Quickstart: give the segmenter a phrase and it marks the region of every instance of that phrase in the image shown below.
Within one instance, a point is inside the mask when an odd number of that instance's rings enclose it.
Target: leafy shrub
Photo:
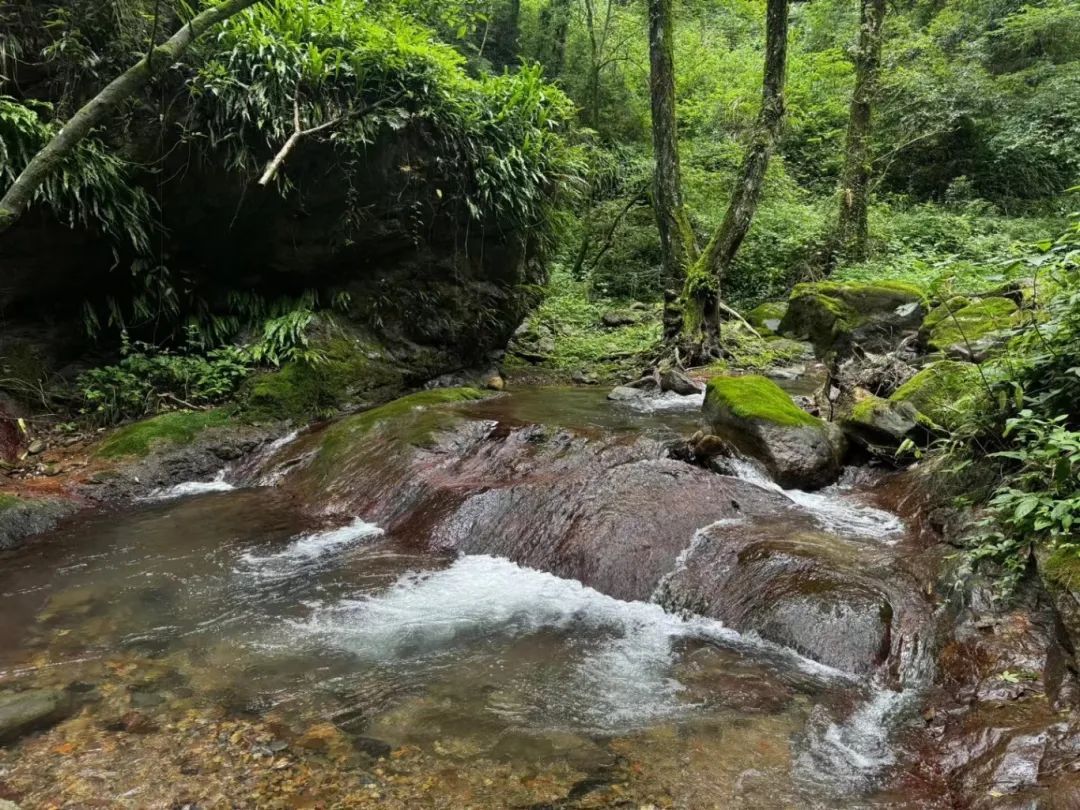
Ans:
[[[1018,264],[1035,271],[1034,298],[1038,302],[1039,288],[1056,290],[1028,331],[1012,342],[1008,355],[997,366],[1008,375],[999,385],[998,403],[1005,418],[1003,429],[991,427],[973,435],[973,444],[990,442],[1000,448],[991,456],[1004,465],[1004,479],[988,501],[988,514],[969,554],[973,562],[990,558],[1004,567],[1006,587],[1016,583],[1025,570],[1031,548],[1040,546],[1054,552],[1057,559],[1080,560],[1076,529],[1080,521],[1080,364],[1080,223],[1076,221],[1058,241],[1042,243]]]

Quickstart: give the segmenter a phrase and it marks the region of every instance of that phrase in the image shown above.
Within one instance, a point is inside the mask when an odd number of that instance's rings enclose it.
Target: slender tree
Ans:
[[[39,187],[85,137],[96,127],[104,123],[117,108],[141,89],[156,75],[175,62],[200,35],[214,26],[263,0],[224,0],[196,15],[162,44],[150,49],[144,57],[108,85],[75,113],[59,130],[51,140],[36,153],[0,200],[0,234],[10,228],[31,204]]]
[[[665,288],[665,331],[669,340],[677,333],[681,321],[675,299],[685,277],[687,268],[695,256],[693,232],[683,203],[675,110],[674,31],[672,0],[649,0],[648,12],[649,16],[650,85],[652,120],[652,133],[655,165],[652,203],[659,232]]]
[[[570,0],[550,0],[539,13],[539,24],[545,40],[541,49],[542,55],[541,60],[548,69],[549,75],[556,78],[562,74],[565,64],[566,47],[570,15]]]
[[[768,165],[782,134],[785,115],[784,91],[786,75],[788,0],[768,0],[766,14],[766,45],[762,104],[732,194],[724,219],[700,256],[687,270],[682,298],[681,348],[688,354],[687,359],[704,359],[716,353],[722,312],[733,313],[722,301],[721,290],[725,276],[750,227],[758,206]]]
[[[839,192],[839,213],[834,233],[830,239],[824,264],[826,272],[830,271],[839,257],[857,261],[866,258],[868,245],[867,211],[871,180],[872,157],[871,153],[872,107],[878,84],[886,7],[885,0],[861,0],[859,37],[854,56],[855,68],[855,85],[851,101],[849,122],[845,150],[845,161],[841,176]]]

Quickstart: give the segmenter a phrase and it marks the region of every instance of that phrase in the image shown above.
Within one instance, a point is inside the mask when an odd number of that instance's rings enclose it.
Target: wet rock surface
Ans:
[[[821,663],[847,672],[870,673],[883,664],[891,652],[894,612],[892,599],[883,583],[887,581],[886,562],[871,549],[801,526],[799,517],[756,521],[751,532],[743,519],[720,522],[700,531],[688,552],[680,559],[678,567],[664,580],[658,599],[670,609],[683,609],[714,617],[741,631],[754,631],[771,641],[788,646]]]
[[[9,743],[28,733],[42,729],[54,724],[65,718],[72,710],[72,701],[70,696],[62,691],[51,689],[34,689],[26,691],[9,693],[0,693],[0,744]]]

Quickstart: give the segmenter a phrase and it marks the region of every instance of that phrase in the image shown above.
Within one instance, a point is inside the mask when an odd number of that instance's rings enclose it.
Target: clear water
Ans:
[[[229,489],[224,480],[180,486],[118,514],[92,515],[0,564],[0,688],[102,681],[118,659],[169,670],[170,676],[158,690],[166,707],[215,706],[232,713],[275,713],[297,728],[328,719],[349,733],[456,754],[458,760],[498,760],[541,769],[569,763],[587,774],[629,757],[650,763],[643,776],[682,806],[845,806],[869,796],[892,764],[886,720],[897,704],[894,695],[710,620],[667,613],[654,603],[620,601],[571,581],[485,555],[451,558],[422,552],[361,518],[315,526],[271,486]],[[537,420],[557,411],[568,428],[678,433],[697,419],[689,412],[674,419],[611,408],[593,391],[555,395],[544,389],[510,403],[516,419]],[[896,518],[825,493],[809,504],[788,493],[797,504],[832,521],[832,530],[890,533]],[[473,408],[479,417],[492,417],[483,402]]]

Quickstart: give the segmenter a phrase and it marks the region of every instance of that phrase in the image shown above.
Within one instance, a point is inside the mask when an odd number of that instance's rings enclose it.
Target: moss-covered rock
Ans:
[[[356,441],[380,425],[391,425],[395,439],[414,446],[424,445],[438,427],[446,423],[446,416],[431,411],[437,407],[478,400],[493,396],[493,392],[464,387],[460,388],[440,388],[413,393],[372,409],[346,417],[332,424],[322,435],[315,465],[321,473],[331,473],[352,450]]]
[[[973,363],[950,360],[942,360],[928,365],[894,392],[889,401],[895,403],[909,403],[935,424],[951,430],[957,427],[974,412],[988,404],[988,397],[979,368]]]
[[[943,352],[950,356],[974,360],[982,360],[995,344],[1000,345],[1009,330],[1018,323],[1020,312],[1016,302],[1004,297],[990,297],[971,301],[961,298],[950,300],[932,310],[924,322],[920,335],[930,350]]]
[[[788,308],[788,303],[774,301],[763,303],[746,313],[746,320],[763,336],[769,336],[777,333]]]
[[[892,402],[858,387],[852,394],[845,411],[837,421],[849,439],[873,453],[891,457],[907,438],[923,445],[933,433],[933,423],[908,402]]]
[[[743,452],[762,461],[776,481],[783,487],[818,488],[832,482],[839,473],[843,449],[843,438],[833,427],[800,409],[778,385],[765,377],[751,375],[739,377],[716,377],[708,382],[704,407],[705,415],[714,433],[730,441]]]
[[[781,335],[812,340],[819,357],[834,353],[845,354],[857,345],[869,351],[880,352],[894,348],[904,335],[918,329],[926,313],[927,301],[923,292],[915,286],[899,282],[858,283],[816,282],[796,285],[791,295],[786,313],[780,325]]]
[[[259,375],[249,382],[241,396],[243,416],[255,421],[293,420],[304,421],[326,416],[361,398],[384,399],[403,389],[406,382],[403,370],[387,359],[379,347],[341,334],[330,339],[317,342],[316,349],[323,355],[320,362],[292,361],[278,370]]]
[[[1052,551],[1045,549],[1037,550],[1038,569],[1045,587],[1052,599],[1058,615],[1065,630],[1075,650],[1080,643],[1080,556],[1073,550],[1059,548]]]
[[[111,434],[97,449],[97,455],[103,458],[144,457],[157,447],[164,445],[183,445],[194,441],[204,430],[229,424],[230,415],[219,409],[208,411],[178,411],[161,414],[120,428]]]

